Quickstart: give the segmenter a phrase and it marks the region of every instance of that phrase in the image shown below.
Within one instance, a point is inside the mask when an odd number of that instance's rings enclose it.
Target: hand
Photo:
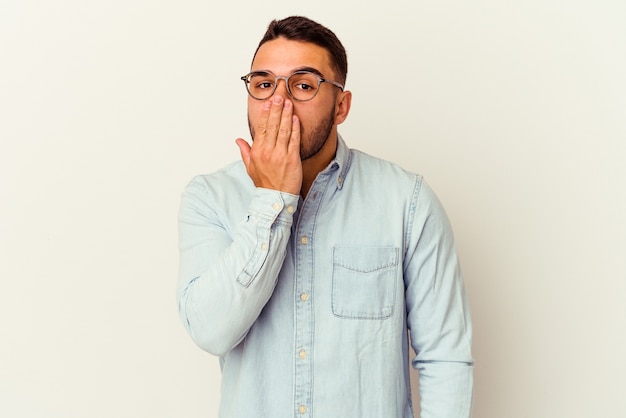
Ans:
[[[254,135],[254,140],[251,147],[243,138],[239,138],[235,141],[239,147],[242,159],[249,175],[256,186],[299,195],[302,184],[302,164],[300,158],[300,124],[297,116],[293,114],[293,103],[279,95],[275,95],[263,104],[259,123],[253,127]]]

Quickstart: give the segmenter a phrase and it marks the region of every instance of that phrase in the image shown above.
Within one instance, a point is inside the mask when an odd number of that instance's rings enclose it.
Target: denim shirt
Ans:
[[[236,162],[215,173],[195,177],[183,192],[179,216],[180,269],[177,295],[180,318],[197,346],[219,357],[222,371],[220,418],[268,417],[375,418],[413,418],[409,372],[411,364],[419,373],[422,418],[470,417],[473,380],[470,317],[451,228],[439,201],[421,177],[395,165],[351,149],[339,137],[336,157],[317,177],[304,201],[299,196],[255,187],[241,162]],[[409,344],[415,350],[410,359]]]

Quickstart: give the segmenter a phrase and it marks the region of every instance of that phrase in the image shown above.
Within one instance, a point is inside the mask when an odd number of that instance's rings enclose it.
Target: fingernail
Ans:
[[[285,108],[290,108],[292,104],[292,102],[291,101],[287,99],[286,101],[285,99],[285,105],[284,103]]]
[[[282,103],[282,99],[283,100],[281,96],[279,95],[275,95],[273,98],[273,100],[275,104],[279,104]]]
[[[266,110],[270,109],[271,107],[271,102],[270,100],[266,100],[263,104],[263,109]]]

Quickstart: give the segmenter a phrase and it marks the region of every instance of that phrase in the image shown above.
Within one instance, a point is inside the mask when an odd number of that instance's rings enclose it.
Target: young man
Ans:
[[[457,418],[470,416],[472,389],[471,323],[453,238],[444,210],[420,176],[347,147],[336,129],[348,116],[352,94],[344,89],[347,71],[346,52],[332,31],[304,17],[291,17],[271,23],[255,54],[250,73],[243,77],[248,93],[248,115],[252,144],[236,139],[243,159],[217,172],[193,178],[183,194],[179,218],[180,238],[180,270],[178,298],[180,317],[194,341],[205,350],[220,357],[222,372],[221,418],[267,417],[380,418],[413,418],[409,373],[409,339],[416,354],[411,363],[420,373],[421,414],[422,418]]]

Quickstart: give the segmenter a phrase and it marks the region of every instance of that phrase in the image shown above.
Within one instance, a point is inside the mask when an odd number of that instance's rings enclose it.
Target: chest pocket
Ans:
[[[333,251],[332,312],[338,317],[358,319],[384,319],[392,315],[395,301],[397,273],[399,256],[399,249],[392,247],[334,247]]]

